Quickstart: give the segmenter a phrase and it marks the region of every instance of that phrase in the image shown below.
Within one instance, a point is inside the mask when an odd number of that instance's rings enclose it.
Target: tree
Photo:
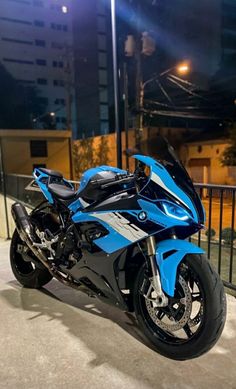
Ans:
[[[236,166],[236,127],[234,124],[233,128],[230,129],[229,133],[229,137],[231,145],[225,149],[225,150],[222,154],[221,161],[223,166]]]
[[[108,165],[109,163],[109,152],[108,137],[104,136],[101,136],[100,142],[96,153],[96,157],[95,161],[97,166],[104,165]]]
[[[108,139],[105,135],[100,138],[100,142],[97,148],[94,147],[94,138],[88,138],[80,140],[73,145],[73,156],[75,173],[76,179],[80,179],[80,178],[84,171],[88,169],[96,166],[105,165],[109,165],[109,152]]]
[[[39,116],[45,111],[46,107],[45,103],[42,102],[38,96],[37,90],[31,86],[25,86],[15,80],[0,62],[0,83],[1,87],[0,102],[0,128],[13,129],[32,128],[32,121],[33,117]]]
[[[93,138],[87,138],[79,141],[73,145],[73,156],[75,173],[76,179],[80,179],[81,176],[84,171],[96,165],[96,161],[94,157],[94,148],[93,144],[94,142]]]

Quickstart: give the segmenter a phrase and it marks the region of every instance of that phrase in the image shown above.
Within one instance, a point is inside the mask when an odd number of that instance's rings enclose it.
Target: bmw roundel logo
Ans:
[[[139,220],[143,221],[146,220],[147,216],[147,213],[143,211],[139,213],[138,216]]]

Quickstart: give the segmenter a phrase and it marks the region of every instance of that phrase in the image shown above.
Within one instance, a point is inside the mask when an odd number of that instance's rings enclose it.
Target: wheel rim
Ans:
[[[18,273],[22,276],[29,276],[29,275],[34,273],[36,267],[35,266],[33,262],[28,259],[31,257],[33,257],[33,255],[27,247],[20,239],[16,244],[16,248],[14,258],[15,267]],[[24,255],[27,255],[27,262],[24,258]]]
[[[188,262],[185,262],[180,265],[178,272],[174,298],[169,298],[169,306],[160,308],[154,301],[156,296],[154,290],[152,293],[152,300],[146,298],[140,293],[140,306],[142,311],[142,315],[145,321],[147,326],[154,336],[158,336],[162,340],[170,344],[183,343],[187,342],[199,333],[205,317],[204,291],[201,281],[196,273]]]

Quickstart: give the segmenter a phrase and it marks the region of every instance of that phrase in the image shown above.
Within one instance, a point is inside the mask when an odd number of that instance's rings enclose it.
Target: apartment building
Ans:
[[[111,42],[110,9],[110,2],[105,0],[90,0],[88,1],[73,1],[73,8],[74,32],[75,74],[76,101],[77,115],[77,131],[76,138],[90,137],[96,135],[102,135],[106,134],[111,130],[109,108],[113,103],[112,57]]]
[[[1,0],[0,11],[0,61],[11,75],[19,82],[25,85],[31,85],[37,89],[40,99],[46,106],[46,113],[52,113],[56,122],[56,129],[62,129],[68,127],[68,116],[71,117],[71,127],[75,127],[74,91],[71,87],[74,78],[72,49],[73,43],[71,0]],[[33,119],[34,126],[40,128],[40,117]]]

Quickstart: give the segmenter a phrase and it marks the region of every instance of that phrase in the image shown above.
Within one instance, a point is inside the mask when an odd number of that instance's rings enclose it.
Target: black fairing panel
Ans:
[[[133,195],[126,192],[121,192],[123,193],[116,194],[106,199],[98,204],[93,204],[90,206],[86,207],[86,209],[82,212],[89,213],[87,212],[104,211],[109,211],[130,210],[141,210],[141,208],[138,203],[138,201],[137,201],[139,197],[137,194]]]
[[[75,280],[85,285],[101,299],[126,311],[129,310],[128,306],[121,292],[118,284],[119,272],[120,270],[119,263],[125,263],[127,255],[127,250],[125,249],[119,250],[112,254],[108,255],[93,245],[90,250],[84,249],[82,259],[71,269],[66,272],[72,275]]]

